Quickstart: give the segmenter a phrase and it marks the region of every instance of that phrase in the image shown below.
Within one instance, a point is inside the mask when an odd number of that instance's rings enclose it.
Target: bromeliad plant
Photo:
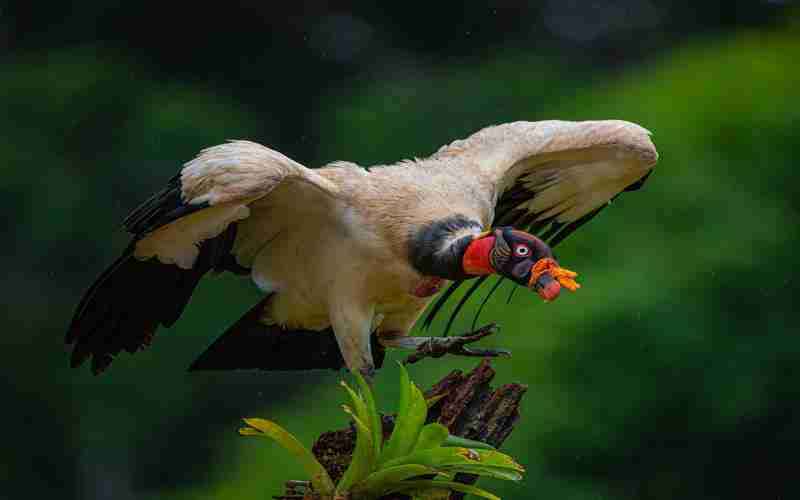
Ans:
[[[449,491],[458,491],[489,499],[500,498],[482,489],[453,481],[452,476],[456,473],[465,473],[516,481],[520,480],[525,469],[508,456],[497,451],[487,444],[450,435],[446,427],[438,423],[424,424],[427,415],[428,403],[419,389],[410,379],[406,370],[401,364],[401,391],[399,407],[393,431],[384,443],[382,424],[371,389],[360,375],[356,375],[360,393],[341,382],[350,399],[350,405],[343,405],[344,410],[352,418],[356,432],[356,442],[351,462],[338,483],[334,484],[328,473],[311,452],[292,435],[274,422],[256,418],[243,419],[248,426],[239,430],[241,435],[272,438],[300,460],[309,476],[313,492],[306,497],[324,500],[370,500],[394,493],[402,493],[416,499],[440,498]]]

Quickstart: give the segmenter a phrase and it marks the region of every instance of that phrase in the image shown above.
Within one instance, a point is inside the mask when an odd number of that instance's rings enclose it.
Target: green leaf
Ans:
[[[371,388],[360,373],[355,372],[354,375],[358,383],[365,402],[369,423],[372,433],[372,437],[374,448],[374,456],[379,457],[382,448],[383,440],[383,431],[382,420],[377,408],[372,390]]]
[[[310,451],[291,434],[276,423],[261,418],[244,418],[244,422],[249,426],[239,430],[240,435],[268,437],[274,440],[298,459],[309,476],[314,490],[321,495],[333,495],[335,490],[334,484],[327,472]]]
[[[435,480],[418,480],[414,481],[404,481],[390,486],[394,487],[386,493],[398,493],[402,492],[414,494],[414,498],[430,498],[429,496],[425,496],[425,492],[436,489],[443,489],[461,492],[492,500],[501,500],[500,497],[480,488],[474,486],[456,482]],[[413,490],[419,491],[422,495],[412,493]]]
[[[352,407],[355,411],[355,415],[369,428],[371,420],[369,416],[366,404],[363,398],[360,396],[343,381],[339,383],[345,390],[351,399]]]
[[[414,448],[423,425],[427,414],[427,404],[422,393],[410,379],[407,370],[401,365],[401,390],[400,403],[394,429],[383,449],[378,464],[384,464],[407,454]]]
[[[440,475],[434,469],[417,464],[410,464],[387,468],[374,472],[358,484],[353,485],[350,491],[354,498],[376,498],[384,495],[388,493],[388,486],[395,483],[414,477],[431,474]]]
[[[521,479],[524,468],[507,455],[491,450],[479,450],[457,447],[441,447],[437,448],[420,450],[382,464],[386,467],[408,464],[419,464],[430,467],[443,472],[463,472],[516,481]]]
[[[341,492],[349,490],[352,485],[361,481],[371,473],[375,465],[375,458],[371,432],[367,426],[349,407],[345,406],[345,411],[350,414],[353,419],[356,430],[356,444],[350,464],[336,487],[336,492]]]
[[[456,446],[477,449],[492,450],[496,450],[496,448],[489,444],[484,442],[468,439],[457,436],[452,435],[448,435],[442,445],[448,447]]]
[[[462,473],[478,475],[483,477],[487,477],[511,481],[519,481],[523,478],[521,472],[488,466],[474,465],[462,465],[454,464],[454,465],[443,467],[443,470],[454,473]]]
[[[414,447],[414,451],[439,447],[445,442],[449,435],[449,431],[444,425],[437,423],[431,423],[423,427],[421,431]]]

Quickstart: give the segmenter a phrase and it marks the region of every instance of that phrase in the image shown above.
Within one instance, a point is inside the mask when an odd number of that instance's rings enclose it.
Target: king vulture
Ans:
[[[439,295],[424,323],[429,323],[460,284],[473,282],[455,309],[454,316],[491,274],[531,289],[547,302],[557,298],[562,287],[576,289],[575,274],[559,266],[551,249],[601,211],[621,192],[638,189],[650,174],[658,155],[647,130],[633,123],[612,120],[577,122],[556,121],[518,122],[492,126],[444,146],[430,157],[365,168],[349,162],[337,162],[312,170],[278,152],[251,141],[234,141],[203,150],[158,192],[130,214],[123,225],[133,238],[123,253],[88,289],[76,309],[65,339],[72,346],[71,365],[75,368],[91,357],[92,372],[101,373],[123,349],[131,354],[151,344],[158,326],[171,327],[181,315],[199,281],[210,272],[249,276],[265,296],[191,364],[194,370],[260,369],[289,370],[344,367],[371,376],[382,363],[386,347],[413,348],[420,354],[500,355],[499,351],[472,351],[463,345],[487,334],[486,328],[465,337],[412,337],[408,335],[430,302]]]

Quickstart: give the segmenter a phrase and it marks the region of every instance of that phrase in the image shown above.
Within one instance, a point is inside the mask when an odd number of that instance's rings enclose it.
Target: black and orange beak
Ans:
[[[566,288],[571,291],[577,290],[581,286],[573,279],[577,277],[577,273],[561,267],[554,259],[548,257],[538,260],[532,267],[528,287],[536,291],[546,302],[554,301],[559,295],[562,287]]]

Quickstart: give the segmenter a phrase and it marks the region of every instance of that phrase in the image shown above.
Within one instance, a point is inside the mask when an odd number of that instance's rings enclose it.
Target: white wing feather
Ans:
[[[207,207],[178,219],[155,230],[137,242],[134,254],[139,259],[148,259],[155,256],[161,263],[173,263],[184,269],[191,269],[198,255],[198,243],[221,234],[231,223],[250,217],[250,204],[267,196],[280,185],[282,193],[293,195],[298,199],[314,199],[322,203],[327,199],[335,198],[337,190],[336,185],[307,168],[282,154],[256,143],[247,141],[233,141],[203,150],[196,158],[186,163],[181,172],[181,193],[183,201],[190,205],[207,205]]]

